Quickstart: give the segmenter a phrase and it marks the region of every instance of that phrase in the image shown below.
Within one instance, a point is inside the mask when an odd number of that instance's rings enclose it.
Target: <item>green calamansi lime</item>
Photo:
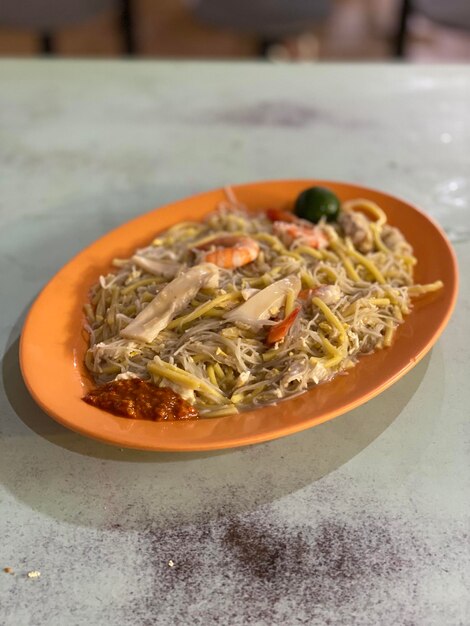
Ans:
[[[317,224],[323,216],[330,222],[337,220],[340,209],[340,202],[336,195],[330,190],[324,187],[316,186],[304,190],[298,197],[295,204],[294,213],[299,217]]]

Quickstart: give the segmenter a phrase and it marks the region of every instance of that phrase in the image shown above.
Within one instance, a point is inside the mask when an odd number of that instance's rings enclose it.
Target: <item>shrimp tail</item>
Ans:
[[[266,342],[268,345],[272,345],[283,340],[292,326],[296,319],[302,307],[296,307],[285,319],[271,327],[267,337]]]

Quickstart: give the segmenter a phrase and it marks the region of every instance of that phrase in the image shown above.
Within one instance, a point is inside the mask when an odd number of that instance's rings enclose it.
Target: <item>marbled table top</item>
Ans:
[[[8,61],[0,62],[0,329],[3,352],[3,386],[0,391],[0,568],[11,567],[15,573],[0,572],[0,624],[7,626],[226,624],[466,625],[470,623],[469,574],[470,248],[470,66],[292,65],[134,62]],[[18,368],[18,338],[25,314],[41,287],[72,255],[116,225],[160,204],[224,184],[264,179],[318,177],[363,183],[406,197],[438,219],[455,243],[461,270],[461,291],[452,321],[431,353],[406,377],[365,406],[311,430],[270,443],[226,452],[192,454],[148,453],[116,449],[69,432],[44,415],[27,393]]]

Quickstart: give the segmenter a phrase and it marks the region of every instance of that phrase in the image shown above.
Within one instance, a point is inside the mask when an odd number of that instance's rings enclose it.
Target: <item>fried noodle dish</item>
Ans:
[[[346,201],[330,210],[297,211],[293,212],[274,209],[248,212],[227,188],[227,199],[202,221],[175,224],[129,258],[113,260],[114,272],[99,278],[85,307],[89,346],[84,360],[99,389],[113,390],[137,378],[159,389],[167,388],[191,407],[188,417],[221,417],[281,401],[329,380],[355,365],[360,356],[390,346],[397,328],[411,309],[413,297],[442,288],[441,282],[421,286],[413,283],[414,258],[412,248],[397,228],[388,224],[384,209],[366,199]],[[108,408],[119,415],[133,416],[126,408]],[[172,419],[169,413],[152,419]],[[132,400],[120,398],[128,408]]]

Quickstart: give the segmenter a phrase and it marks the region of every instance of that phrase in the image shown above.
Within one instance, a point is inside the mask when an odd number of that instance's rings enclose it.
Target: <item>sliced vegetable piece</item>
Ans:
[[[267,336],[266,342],[268,345],[272,345],[283,340],[286,336],[289,330],[292,326],[296,319],[302,307],[296,307],[287,317],[276,325],[272,326]]]
[[[218,268],[212,264],[200,264],[189,269],[176,278],[163,288],[148,305],[145,309],[141,311],[133,321],[120,332],[121,336],[148,343],[152,342],[167,325],[177,313],[184,309],[197,293],[202,286],[217,286],[219,273]]]
[[[292,289],[295,298],[300,290],[301,284],[300,278],[294,274],[285,278],[278,280],[267,287],[259,291],[245,302],[225,315],[224,318],[234,322],[240,322],[249,324],[258,322],[267,319],[276,313],[284,303],[288,292]]]
[[[140,255],[133,255],[131,259],[137,266],[152,274],[169,278],[173,278],[177,273],[181,266],[178,263],[170,261],[164,261],[153,259]]]
[[[215,386],[199,377],[190,373],[175,365],[166,362],[156,355],[153,361],[147,364],[147,369],[151,375],[165,379],[174,383],[184,388],[195,390],[212,400],[218,402],[224,401],[224,395],[217,386]]]

